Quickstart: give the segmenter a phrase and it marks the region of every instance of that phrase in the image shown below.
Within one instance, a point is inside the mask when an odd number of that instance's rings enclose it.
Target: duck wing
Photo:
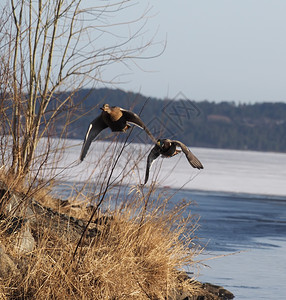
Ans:
[[[81,151],[80,158],[81,161],[83,161],[86,155],[91,144],[91,143],[101,131],[108,127],[108,126],[103,120],[101,114],[100,116],[93,120],[90,124],[85,136]]]
[[[147,182],[149,177],[149,171],[153,162],[156,158],[160,156],[160,147],[157,145],[155,145],[150,152],[147,159],[147,163],[145,177],[144,186]]]
[[[186,145],[179,141],[173,140],[175,141],[171,141],[177,145],[175,146],[179,146],[182,150],[186,156],[189,162],[192,166],[193,167],[198,169],[202,169],[204,168],[203,166],[197,157],[190,151]]]
[[[127,110],[121,108],[121,109],[123,116],[128,123],[131,123],[137,126],[146,131],[146,132],[149,136],[155,145],[157,143],[157,139],[155,139],[155,138],[149,130],[144,123],[137,114],[131,111]]]

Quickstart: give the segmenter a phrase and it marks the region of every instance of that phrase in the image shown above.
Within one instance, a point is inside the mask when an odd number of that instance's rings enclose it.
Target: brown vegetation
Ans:
[[[8,218],[7,205],[2,211],[1,224],[0,247],[12,262],[5,274],[1,279],[0,291],[3,299],[157,299],[175,299],[179,291],[184,291],[194,295],[199,293],[200,287],[192,279],[182,280],[182,267],[186,265],[193,266],[195,262],[195,257],[199,252],[199,247],[192,245],[196,222],[191,216],[186,219],[181,216],[189,204],[183,202],[170,212],[166,210],[167,200],[160,204],[148,194],[151,209],[146,210],[144,205],[146,198],[139,192],[135,198],[129,201],[118,211],[109,212],[108,218],[97,217],[92,221],[90,226],[96,229],[96,234],[92,236],[87,235],[75,256],[73,256],[80,234],[76,236],[71,220],[63,221],[72,210],[66,209],[65,214],[58,213],[54,207],[52,214],[44,210],[39,210],[35,205],[48,205],[49,201],[43,196],[42,200],[35,194],[33,199],[26,199],[26,206],[32,212],[11,210]],[[19,238],[23,243],[24,237],[20,234],[28,230],[31,232],[34,243],[32,249],[19,248]],[[86,223],[89,209],[82,205],[82,219],[79,227],[83,229]],[[10,190],[9,195],[12,202],[12,195],[16,196],[19,201],[25,196],[24,192],[14,192]],[[15,227],[12,223],[11,218],[12,211],[15,219],[17,217],[20,224]],[[9,187],[9,183],[2,181],[2,186]],[[50,206],[55,206],[55,199]],[[11,221],[7,224],[7,219]]]

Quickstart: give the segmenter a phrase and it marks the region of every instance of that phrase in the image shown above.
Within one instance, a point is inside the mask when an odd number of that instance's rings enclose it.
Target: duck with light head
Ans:
[[[130,124],[136,125],[145,131],[154,143],[156,143],[156,140],[152,134],[148,129],[144,123],[137,114],[129,110],[124,109],[116,106],[109,106],[109,104],[104,104],[100,109],[102,110],[101,114],[91,122],[86,133],[82,147],[80,156],[80,160],[83,161],[88,151],[92,141],[97,137],[100,132],[109,127],[113,132],[126,132],[131,126]]]

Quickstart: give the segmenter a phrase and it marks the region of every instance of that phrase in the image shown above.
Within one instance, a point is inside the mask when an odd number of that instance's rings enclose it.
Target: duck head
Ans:
[[[100,109],[106,112],[110,112],[110,108],[109,104],[104,104]]]
[[[168,149],[171,145],[170,141],[166,139],[160,139],[157,141],[157,145],[159,146],[163,149]]]

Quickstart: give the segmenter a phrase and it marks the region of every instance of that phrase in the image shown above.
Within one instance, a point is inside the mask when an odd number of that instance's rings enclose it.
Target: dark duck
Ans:
[[[185,154],[188,161],[193,168],[202,169],[203,169],[203,165],[202,164],[194,154],[190,151],[186,145],[181,142],[176,140],[164,139],[159,139],[156,144],[151,150],[148,156],[144,184],[146,184],[148,180],[149,176],[149,171],[154,160],[160,156],[160,154],[163,158],[167,158],[172,157],[176,155],[182,151]],[[177,149],[177,147],[179,147],[182,149]]]

